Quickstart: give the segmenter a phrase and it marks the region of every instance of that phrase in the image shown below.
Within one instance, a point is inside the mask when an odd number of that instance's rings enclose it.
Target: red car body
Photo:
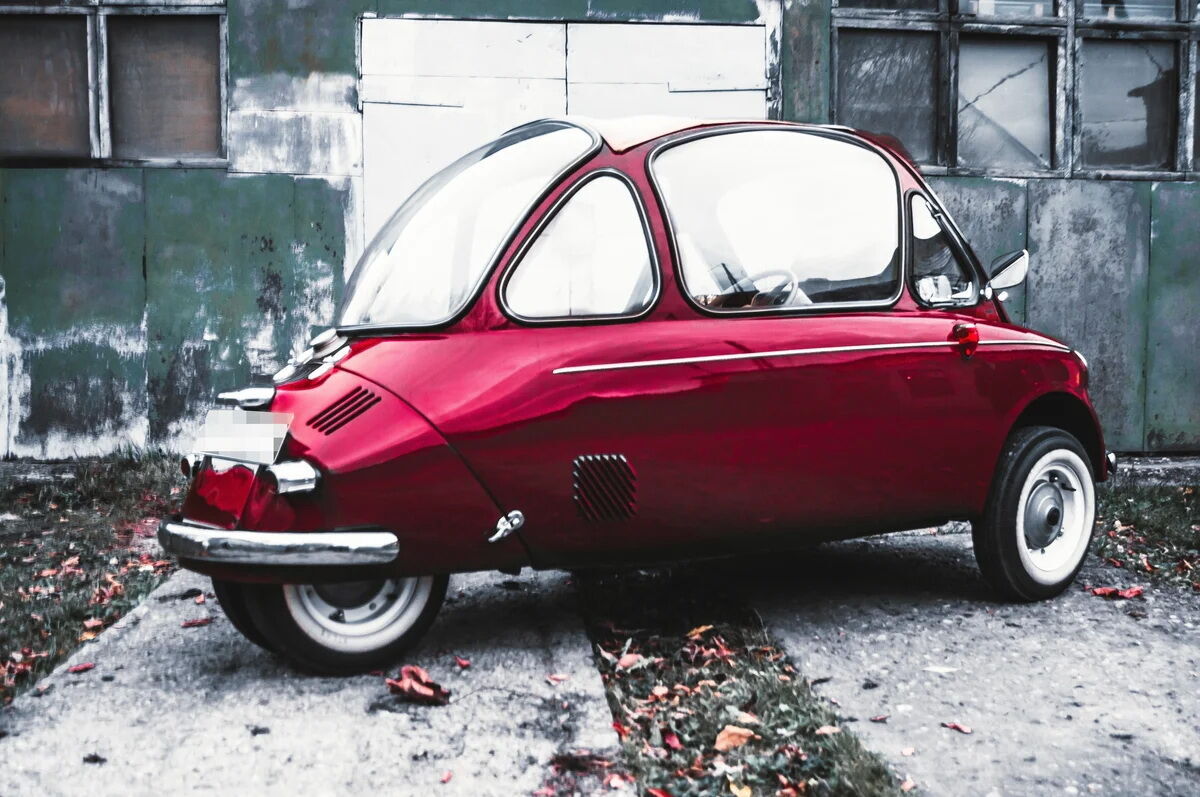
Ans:
[[[398,554],[392,563],[333,568],[218,562],[183,557],[183,565],[232,581],[308,582],[493,569],[589,567],[742,553],[978,517],[983,513],[1003,446],[1014,428],[1035,419],[1067,430],[1082,443],[1098,481],[1108,473],[1101,431],[1087,393],[1087,365],[1066,344],[1011,323],[999,299],[986,292],[973,307],[931,308],[917,302],[908,280],[891,306],[867,310],[765,314],[752,318],[716,314],[695,304],[682,290],[668,219],[647,165],[653,151],[676,138],[729,127],[703,125],[659,133],[634,144],[605,142],[542,195],[522,222],[465,310],[437,329],[352,332],[346,354],[321,375],[279,384],[268,409],[294,417],[281,457],[309,461],[322,476],[317,490],[284,496],[257,466],[197,467],[183,510],[183,521],[211,528],[274,532],[386,529],[396,534]],[[503,276],[559,198],[599,169],[625,175],[645,210],[661,287],[651,308],[637,318],[619,321],[531,323],[511,317],[500,300]],[[899,149],[844,129],[758,122],[753,129],[793,128],[856,141],[886,159],[898,176],[902,197],[916,190],[936,204],[934,194]],[[520,530],[492,543],[498,520],[516,509],[525,517]],[[988,279],[972,254],[980,285]]]

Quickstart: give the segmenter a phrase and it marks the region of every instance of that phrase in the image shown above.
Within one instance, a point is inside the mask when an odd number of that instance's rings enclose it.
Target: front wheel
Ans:
[[[1060,594],[1074,579],[1081,568],[1092,537],[1095,514],[1095,490],[1093,473],[1085,450],[1075,437],[1057,428],[1038,426],[1019,429],[1012,434],[1001,456],[983,518],[973,524],[973,540],[976,559],[985,578],[1005,598],[1020,601],[1042,600]]]
[[[294,585],[257,585],[247,592],[246,604],[254,625],[279,653],[305,669],[325,674],[346,675],[384,667],[394,663],[425,634],[442,605],[448,585],[447,575],[322,584]]]

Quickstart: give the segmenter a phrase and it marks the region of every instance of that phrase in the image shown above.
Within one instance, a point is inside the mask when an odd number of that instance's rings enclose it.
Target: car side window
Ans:
[[[899,187],[891,166],[874,151],[837,138],[790,130],[755,130],[702,137],[666,149],[653,159],[652,170],[670,218],[683,284],[693,300],[706,309],[720,312],[792,310],[807,307],[889,304],[901,292]]]
[[[913,250],[912,283],[921,302],[933,306],[950,306],[973,305],[978,301],[978,287],[968,267],[962,261],[948,234],[933,212],[927,200],[919,195],[913,195],[910,200]]]
[[[505,306],[515,315],[527,319],[620,317],[638,315],[653,303],[657,286],[655,268],[643,218],[631,189],[624,180],[608,174],[590,179],[561,206],[537,236],[511,274],[504,289]]]

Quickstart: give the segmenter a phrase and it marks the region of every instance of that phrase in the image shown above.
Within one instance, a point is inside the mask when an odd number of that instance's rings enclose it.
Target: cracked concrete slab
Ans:
[[[381,677],[324,678],[298,673],[242,638],[223,616],[214,598],[199,606],[186,596],[188,589],[209,589],[207,578],[179,572],[156,590],[134,613],[81,649],[42,683],[45,693],[27,692],[0,714],[0,794],[151,794],[193,792],[274,794],[376,792],[463,795],[531,793],[545,781],[553,755],[579,749],[615,753],[616,739],[591,648],[574,608],[576,598],[565,573],[535,574],[517,578],[480,574],[452,578],[447,604],[426,640],[404,663],[419,664],[454,693],[449,707],[422,707],[389,698]],[[211,625],[185,630],[183,620],[213,616]],[[94,670],[70,675],[68,666],[94,661]],[[459,670],[454,655],[470,660],[470,668]],[[103,763],[87,763],[89,755],[105,759]],[[566,676],[554,685],[547,676]]]
[[[771,634],[810,678],[820,682],[817,692],[836,701],[857,735],[930,794],[1200,794],[1200,595],[1172,587],[1147,589],[1145,600],[1108,601],[1085,592],[1083,583],[1127,585],[1131,574],[1097,566],[1091,558],[1077,584],[1055,600],[1025,606],[995,602],[975,569],[969,535],[922,535],[886,537],[827,546],[799,555],[786,565],[764,564],[747,577],[753,600]],[[973,730],[969,736],[940,725],[957,721]],[[885,723],[869,720],[887,714]]]

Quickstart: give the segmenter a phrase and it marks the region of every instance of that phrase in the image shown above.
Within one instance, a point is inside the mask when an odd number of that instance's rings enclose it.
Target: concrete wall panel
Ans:
[[[1029,183],[1030,247],[1033,265],[1028,283],[1027,313],[1030,326],[1059,338],[1082,351],[1091,365],[1091,393],[1104,427],[1107,445],[1118,452],[1142,449],[1144,428],[1146,326],[1150,228],[1150,183],[1080,180],[1034,180]]]
[[[985,269],[997,255],[1027,247],[1027,206],[1025,181],[988,178],[935,177],[929,179],[930,184],[971,245]],[[1024,325],[1026,317],[1026,286],[1011,289],[1004,305],[1016,323]]]
[[[1149,289],[1148,333],[1146,369],[1146,447],[1156,451],[1200,451],[1200,183],[1160,183],[1153,186]]]

